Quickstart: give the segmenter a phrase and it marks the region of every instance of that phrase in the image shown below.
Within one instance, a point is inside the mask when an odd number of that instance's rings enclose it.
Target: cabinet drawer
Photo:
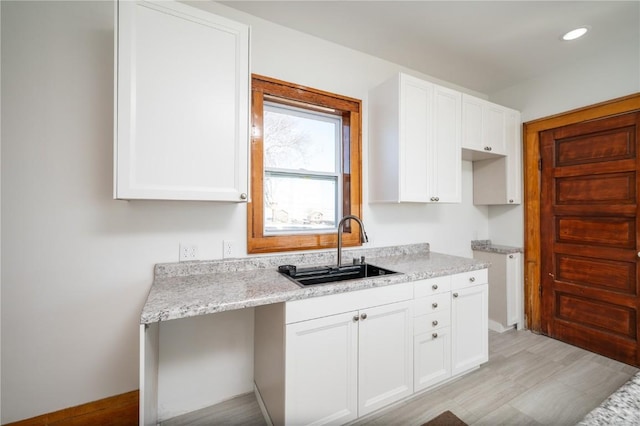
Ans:
[[[443,310],[443,311],[431,314],[421,316],[414,318],[414,336],[424,333],[439,329],[450,325],[450,312],[447,310]]]
[[[419,298],[450,291],[451,285],[451,276],[441,276],[443,277],[438,277],[414,282],[414,296],[416,299]]]
[[[465,288],[476,285],[488,283],[488,269],[483,269],[457,274],[452,276],[452,282],[451,286],[452,290]]]
[[[413,282],[399,284],[324,296],[316,297],[294,301],[286,302],[285,308],[286,322],[287,324],[351,311],[355,311],[366,308],[384,305],[396,302],[412,299],[413,293]]]
[[[446,292],[414,300],[414,313],[415,317],[423,315],[431,314],[444,311],[449,313],[450,305],[450,292]]]

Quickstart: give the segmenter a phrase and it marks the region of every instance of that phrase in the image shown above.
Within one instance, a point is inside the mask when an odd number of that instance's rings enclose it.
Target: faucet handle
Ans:
[[[361,256],[360,259],[354,258],[352,260],[353,265],[365,264],[365,256]]]

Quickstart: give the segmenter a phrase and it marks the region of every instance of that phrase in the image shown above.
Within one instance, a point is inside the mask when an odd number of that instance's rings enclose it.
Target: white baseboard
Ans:
[[[496,321],[489,319],[488,322],[488,328],[493,331],[500,333],[510,330],[514,328],[514,326],[505,327],[500,323]]]
[[[254,382],[254,393],[256,397],[259,406],[265,420],[268,426],[273,426],[273,422],[272,422],[265,405],[263,400],[257,387]]]

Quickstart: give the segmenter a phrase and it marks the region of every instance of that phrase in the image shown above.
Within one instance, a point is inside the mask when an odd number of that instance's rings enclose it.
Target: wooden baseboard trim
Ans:
[[[133,391],[61,410],[8,424],[4,426],[78,426],[82,425],[109,426],[133,426],[138,425],[139,413],[139,390]]]

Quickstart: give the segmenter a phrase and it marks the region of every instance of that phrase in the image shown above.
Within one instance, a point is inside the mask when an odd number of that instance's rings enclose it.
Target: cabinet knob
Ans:
[[[513,199],[509,199],[509,203],[514,203],[514,200]]]
[[[240,195],[240,199],[245,200],[247,199],[247,194],[245,193],[241,193]]]
[[[458,297],[458,293],[453,293],[453,297],[456,298]]]
[[[432,303],[432,308],[434,308],[434,309],[438,307],[438,303]]]
[[[364,320],[367,318],[367,314],[366,313],[363,313],[363,315],[362,313],[360,317],[363,321]]]
[[[488,151],[492,151],[492,148],[489,146],[487,146],[483,148],[485,149],[483,150]]]
[[[436,284],[432,285],[432,289],[435,290],[439,289],[438,288],[438,286],[439,285]]]
[[[438,325],[438,321],[436,320],[435,319],[432,323],[433,326],[437,326]]]
[[[475,282],[475,277],[470,277],[469,280],[471,282]]]
[[[435,200],[436,202],[439,201],[439,197],[435,197]]]
[[[357,322],[359,321],[359,317],[358,315],[354,315],[353,318],[353,322]]]
[[[508,257],[511,259],[515,258],[514,257],[513,253],[512,255],[511,253]]]
[[[437,333],[433,333],[432,336],[434,339],[438,337],[438,334]]]

